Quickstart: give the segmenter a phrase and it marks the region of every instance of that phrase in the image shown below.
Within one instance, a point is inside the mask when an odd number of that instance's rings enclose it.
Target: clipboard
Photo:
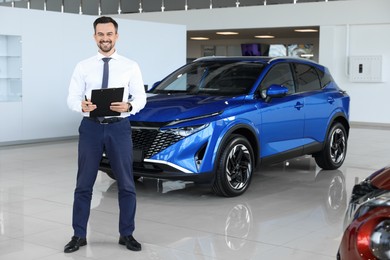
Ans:
[[[110,110],[110,106],[112,102],[122,102],[123,98],[124,88],[107,88],[103,89],[96,89],[92,90],[91,97],[91,102],[97,106],[98,107],[94,110],[90,112],[90,117],[95,117],[114,116],[118,116],[122,113]]]

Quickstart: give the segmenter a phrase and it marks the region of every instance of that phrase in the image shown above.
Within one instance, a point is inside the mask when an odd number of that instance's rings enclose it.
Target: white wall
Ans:
[[[97,50],[93,37],[93,21],[98,17],[92,16],[4,7],[0,7],[0,35],[18,35],[22,36],[23,95],[22,102],[0,102],[0,110],[2,123],[0,125],[0,144],[29,142],[34,140],[74,136],[78,134],[77,129],[81,118],[80,114],[70,111],[66,104],[66,100],[70,78],[76,63],[82,59],[95,55]],[[150,85],[186,62],[186,26],[117,19],[119,26],[119,39],[117,43],[117,50],[122,55],[136,60],[140,65],[145,83]],[[171,44],[173,40],[177,45],[173,48]]]
[[[255,28],[290,27],[299,26],[320,26],[319,53],[319,63],[328,66],[335,79],[343,89],[347,90],[351,98],[351,121],[369,123],[390,124],[390,118],[388,97],[390,96],[390,78],[386,75],[390,69],[390,0],[355,0],[353,1],[336,1],[308,3],[287,4],[233,8],[222,8],[210,9],[132,14],[123,14],[122,18],[145,20],[187,25],[187,30],[213,30]],[[375,55],[382,55],[383,63],[384,83],[352,83],[349,79],[346,71],[347,61],[350,55],[356,56]],[[188,55],[199,55],[200,43],[189,43]],[[233,41],[225,41],[225,45],[238,44]],[[208,45],[204,41],[202,45]]]
[[[349,25],[327,26],[322,26],[320,34],[320,62],[329,67],[334,77],[342,88],[346,90],[351,97],[351,121],[370,123],[379,123],[390,124],[390,104],[389,100],[390,94],[390,79],[388,71],[390,71],[390,23],[386,24]],[[354,83],[349,80],[349,56],[376,56],[378,55],[382,56],[382,72],[383,82],[363,83]]]

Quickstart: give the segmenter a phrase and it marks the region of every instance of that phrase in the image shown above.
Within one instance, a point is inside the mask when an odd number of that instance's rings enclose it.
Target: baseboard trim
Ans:
[[[352,128],[359,128],[368,129],[385,130],[390,130],[390,124],[386,123],[375,123],[365,122],[361,122],[353,121],[355,122],[350,122],[351,129]]]
[[[67,136],[65,137],[47,138],[38,139],[24,140],[13,141],[5,142],[0,142],[0,147],[14,146],[19,145],[27,145],[31,144],[56,142],[67,141],[77,140],[78,138],[78,136]]]

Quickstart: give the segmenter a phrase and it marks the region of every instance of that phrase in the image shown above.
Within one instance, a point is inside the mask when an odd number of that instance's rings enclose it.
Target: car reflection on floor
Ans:
[[[262,250],[271,249],[275,245],[283,245],[302,248],[306,242],[298,240],[300,237],[318,232],[323,236],[335,241],[335,251],[338,245],[338,239],[342,231],[342,223],[347,204],[347,194],[345,184],[345,177],[342,170],[324,171],[317,168],[311,157],[301,157],[291,161],[263,167],[257,170],[253,180],[256,184],[242,196],[233,198],[223,198],[215,196],[206,185],[198,185],[190,182],[161,180],[142,178],[136,182],[138,203],[137,216],[137,230],[152,244],[164,245],[175,250],[158,251],[160,259],[174,259],[175,252],[181,249],[223,259],[227,255],[232,259],[239,259],[244,251],[246,256],[251,255],[255,258]],[[117,192],[116,183],[113,181],[102,193],[101,201],[92,209],[92,214],[105,213],[107,225],[102,226],[97,224],[102,222],[102,218],[92,217],[90,227],[93,231],[107,233],[109,229],[116,230],[116,217],[112,217],[112,213],[117,214],[116,202]],[[142,225],[155,225],[157,221],[165,226],[156,228],[155,233],[143,234]],[[166,227],[170,227],[176,231],[170,234]],[[162,235],[157,232],[170,235]]]

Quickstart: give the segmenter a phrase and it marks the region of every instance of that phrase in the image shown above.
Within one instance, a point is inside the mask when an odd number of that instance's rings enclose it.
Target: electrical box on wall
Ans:
[[[382,75],[382,56],[378,55],[379,56],[349,56],[349,78],[351,82],[383,82]]]

